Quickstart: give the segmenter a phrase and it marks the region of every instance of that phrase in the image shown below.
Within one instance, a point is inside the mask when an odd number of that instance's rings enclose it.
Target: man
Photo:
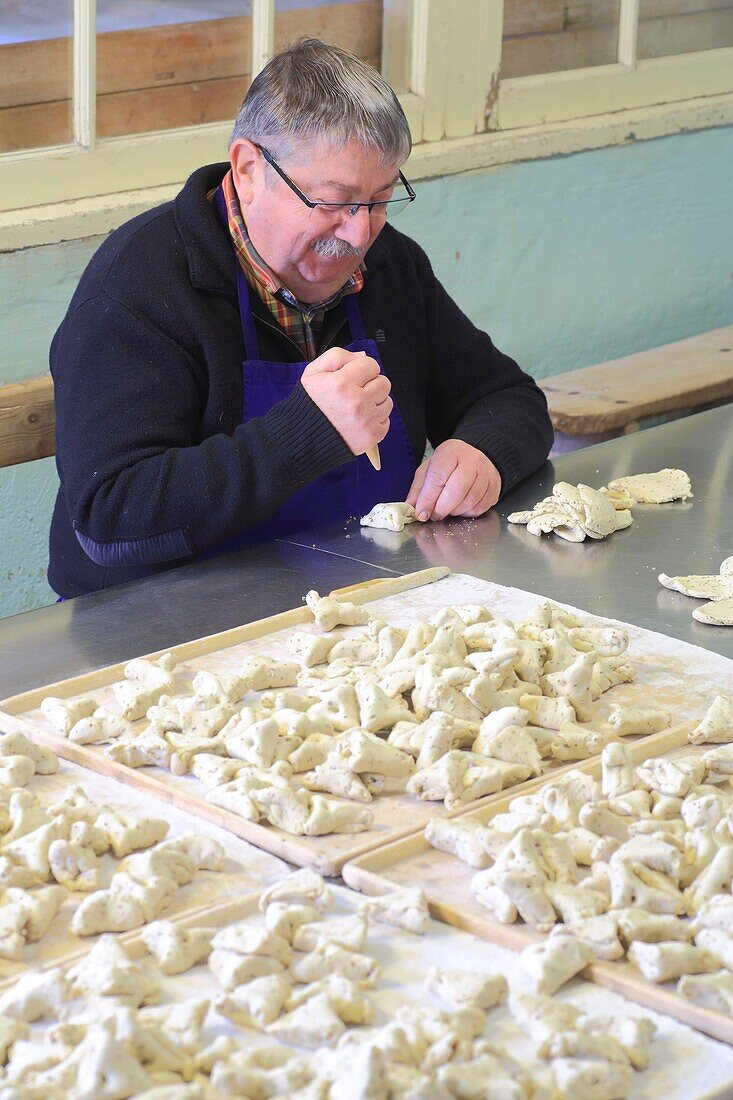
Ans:
[[[393,92],[377,72],[347,52],[309,39],[275,57],[254,80],[235,123],[228,164],[205,166],[194,173],[176,199],[125,224],[106,240],[85,271],[50,350],[57,409],[57,461],[61,485],[51,527],[49,580],[60,596],[69,597],[147,575],[189,561],[367,511],[378,501],[409,500],[422,519],[480,515],[547,457],[552,435],[544,397],[531,379],[464,316],[434,276],[423,250],[391,225],[391,215],[416,197],[400,170],[411,150],[409,126]],[[383,469],[376,473],[364,453],[379,444]],[[436,450],[422,462],[427,439]]]

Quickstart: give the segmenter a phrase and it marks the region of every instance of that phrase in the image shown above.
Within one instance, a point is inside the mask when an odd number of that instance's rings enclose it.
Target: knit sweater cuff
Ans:
[[[299,382],[290,397],[277,405],[270,411],[271,427],[281,454],[291,467],[299,487],[303,487],[330,471],[355,457],[336,429],[309,396]]]
[[[501,477],[502,482],[501,491],[501,497],[505,496],[524,475],[520,457],[513,442],[501,435],[488,434],[484,431],[471,431],[470,425],[462,425],[454,432],[455,438],[459,438],[480,450],[494,463]]]

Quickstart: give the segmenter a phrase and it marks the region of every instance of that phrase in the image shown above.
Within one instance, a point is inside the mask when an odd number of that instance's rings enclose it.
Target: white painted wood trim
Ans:
[[[618,62],[627,68],[632,69],[636,67],[637,59],[637,48],[640,0],[620,0],[618,55]]]
[[[526,161],[656,138],[672,134],[733,124],[733,97],[733,93],[679,104],[667,104],[613,113],[503,133],[497,132],[419,145],[405,167],[410,180],[420,181],[470,170],[485,169],[519,161]],[[163,185],[80,198],[72,201],[38,204],[28,209],[0,212],[0,252],[105,234],[132,217],[174,197],[188,172]],[[220,149],[212,159],[223,159]]]
[[[264,68],[268,60],[274,55],[274,34],[275,0],[252,0],[252,29],[251,52],[251,68],[252,80]]]
[[[96,98],[97,94],[96,59],[96,0],[74,0],[73,7],[73,88],[72,92],[73,112],[73,133],[75,142],[80,146],[87,149],[93,149],[96,141]]]
[[[682,106],[684,101],[733,92],[733,47],[684,55],[639,61],[633,70],[619,64],[502,80],[498,108],[498,127],[503,130],[558,122],[593,115],[667,103]]]

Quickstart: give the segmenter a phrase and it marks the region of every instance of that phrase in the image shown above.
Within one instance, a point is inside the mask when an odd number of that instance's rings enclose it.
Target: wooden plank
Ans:
[[[671,344],[545,379],[539,383],[546,394],[554,427],[571,435],[591,435],[624,427],[627,423],[651,416],[733,398],[733,324]]]
[[[291,45],[303,36],[323,39],[353,53],[362,58],[382,58],[383,0],[363,0],[358,3],[326,4],[314,5],[308,8],[294,8],[288,11],[275,10],[274,38],[276,51]]]
[[[565,0],[504,0],[504,37],[525,34],[537,34],[550,31],[562,30],[566,24],[566,10],[568,6]]]
[[[645,59],[670,56],[733,46],[733,6],[703,13],[679,14],[669,18],[645,19],[642,9],[638,35],[638,58]]]
[[[504,37],[542,33],[616,23],[619,16],[619,0],[526,0],[504,0]],[[681,15],[692,15],[731,7],[731,0],[641,0],[641,17],[646,20]]]
[[[52,379],[50,375],[42,378],[0,386],[0,468],[53,455],[55,451],[55,417]]]
[[[470,895],[470,880],[476,872],[455,857],[432,848],[422,832],[378,849],[346,864],[342,872],[345,882],[353,888],[370,895],[386,894],[397,887],[418,886],[425,891],[432,916],[452,926],[461,928],[481,938],[512,950],[521,951],[530,944],[542,941],[546,937],[521,923],[506,925],[492,919],[487,911]],[[631,964],[624,962],[598,962],[585,967],[582,976],[651,1009],[668,1015],[723,1042],[733,1043],[733,1020],[685,1001],[673,991],[645,980]],[[649,758],[689,747],[687,740],[689,722],[635,743],[631,748],[632,759],[636,765]],[[507,812],[515,795],[508,791],[506,796],[489,806],[471,809],[460,817],[486,824],[498,814]],[[579,771],[600,779],[600,760],[596,758],[576,765]]]
[[[568,20],[562,30],[545,33],[532,33],[504,38],[501,75],[505,78],[557,72],[611,64],[617,60],[618,26],[618,1],[614,1],[604,12],[610,19],[603,23],[597,14],[592,23]],[[729,6],[716,10],[672,15],[664,18],[640,19],[638,58],[650,58],[682,54],[733,45],[733,7]]]
[[[618,24],[609,24],[584,28],[569,28],[556,32],[504,38],[502,57],[502,78],[521,77],[611,64],[616,61],[618,37]]]
[[[147,27],[99,34],[97,40],[98,91],[100,95],[225,78],[250,76],[251,18],[242,16]],[[0,106],[7,107],[59,101],[71,97],[71,38],[59,38],[0,46]],[[305,8],[275,14],[276,41],[285,44],[305,35],[327,38],[361,57],[379,59],[381,54],[382,8],[380,0],[371,0],[357,5],[346,3]]]

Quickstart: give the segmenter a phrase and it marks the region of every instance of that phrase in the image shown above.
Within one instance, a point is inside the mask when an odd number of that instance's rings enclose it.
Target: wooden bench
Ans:
[[[13,383],[0,387],[0,468],[50,456],[55,453],[55,420],[53,383],[49,375],[35,380]]]
[[[733,325],[674,343],[594,366],[551,377],[540,383],[547,397],[556,437],[556,451],[568,450],[638,430],[646,419],[662,416],[674,417],[733,400]],[[0,387],[0,468],[55,454],[53,384],[50,376]]]
[[[566,451],[639,430],[648,419],[661,417],[671,419],[733,400],[733,324],[680,341],[621,358],[544,379],[539,383],[546,394],[555,433],[555,452]]]

